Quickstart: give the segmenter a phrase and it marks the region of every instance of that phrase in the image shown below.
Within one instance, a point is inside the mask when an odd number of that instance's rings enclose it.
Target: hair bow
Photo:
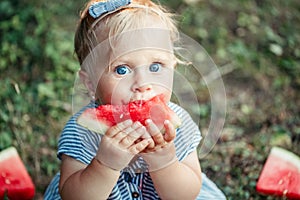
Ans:
[[[108,0],[104,2],[96,2],[92,4],[89,8],[89,13],[93,18],[97,18],[104,14],[115,10],[123,6],[127,5],[131,3],[131,0]]]

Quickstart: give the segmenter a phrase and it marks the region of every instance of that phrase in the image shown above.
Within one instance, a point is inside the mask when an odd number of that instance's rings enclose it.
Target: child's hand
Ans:
[[[133,123],[130,119],[125,121],[120,123],[108,129],[106,133],[102,138],[97,154],[95,158],[97,159],[104,165],[115,170],[120,170],[127,166],[133,157],[137,154],[144,150],[151,142],[152,138],[140,140],[142,136],[147,134],[146,128],[142,124],[138,122]]]
[[[174,140],[176,136],[176,132],[174,127],[167,119],[164,123],[164,127],[165,131],[164,134],[160,131],[158,127],[154,124],[152,120],[148,119],[147,121],[146,119],[146,127],[149,134],[152,138],[154,142],[154,146],[149,146],[142,152],[149,152],[154,151],[161,148]]]
[[[164,126],[165,130],[165,134],[162,134],[159,129],[152,121],[153,120],[147,120],[146,122],[146,126],[147,130],[152,137],[153,141],[154,139],[155,147],[153,148],[148,148],[146,149],[141,153],[140,154],[146,162],[147,162],[149,171],[155,171],[163,168],[168,166],[173,163],[177,160],[175,146],[173,140],[174,140],[176,136],[176,132],[174,127],[169,121],[165,121]]]

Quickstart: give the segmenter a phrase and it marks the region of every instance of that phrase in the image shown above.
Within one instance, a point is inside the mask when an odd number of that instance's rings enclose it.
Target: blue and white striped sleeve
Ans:
[[[57,155],[60,160],[63,153],[64,154],[73,158],[85,164],[89,164],[95,155],[97,151],[101,139],[100,135],[96,134],[77,124],[77,119],[81,112],[80,112],[71,117],[70,119],[63,130],[59,140],[58,147],[58,151]]]
[[[174,141],[176,148],[176,152],[177,156],[180,161],[187,157],[189,154],[197,150],[197,148],[202,138],[198,125],[194,122],[192,118],[188,112],[178,105],[173,103],[169,103],[170,108],[178,115],[182,122],[181,126],[177,129],[175,141]]]

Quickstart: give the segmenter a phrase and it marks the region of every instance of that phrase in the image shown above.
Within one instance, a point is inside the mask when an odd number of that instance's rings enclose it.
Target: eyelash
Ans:
[[[127,73],[131,72],[130,68],[126,65],[120,65],[118,66],[114,69],[114,71],[115,73],[122,76],[123,75],[127,74]],[[126,69],[126,72],[124,73],[120,73],[121,71],[118,72],[118,70],[121,70],[122,68],[123,70]]]
[[[130,67],[125,64],[121,64],[123,65],[117,65],[119,66],[115,67],[114,72],[118,75],[122,76],[127,74],[131,72],[131,71]],[[150,64],[149,67],[149,71],[153,73],[160,71],[161,69],[161,68],[165,65],[159,62],[154,62]],[[154,69],[154,71],[151,70],[152,65],[153,66],[159,66],[159,68],[158,69]],[[122,70],[124,71],[119,71]]]
[[[164,64],[162,64],[158,62],[156,62],[152,63],[149,67],[149,71],[152,72],[156,72],[160,71],[163,65]],[[151,71],[151,66],[152,66],[156,65],[155,66],[159,65],[159,68],[155,71]]]

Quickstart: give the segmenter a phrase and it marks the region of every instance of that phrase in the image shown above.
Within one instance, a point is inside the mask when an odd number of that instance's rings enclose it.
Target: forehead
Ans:
[[[121,33],[110,37],[103,41],[94,48],[86,58],[82,65],[90,66],[107,67],[114,60],[124,55],[141,50],[153,50],[163,52],[167,52],[173,54],[173,45],[171,39],[170,31],[166,29],[156,28],[145,28],[133,30]]]
[[[149,64],[149,62],[157,62],[165,64],[172,64],[175,59],[175,57],[173,53],[160,49],[156,49],[152,48],[150,49],[138,49],[138,50],[127,53],[115,58],[115,60],[111,60],[110,64],[114,65],[119,64],[129,64],[133,66],[137,64]]]
[[[112,58],[118,57],[124,54],[135,51],[145,49],[152,49],[165,51],[170,52],[174,51],[173,50],[173,45],[171,41],[170,34],[168,30],[156,28],[144,28],[142,29],[135,30],[133,31],[129,31],[113,37],[109,38],[109,45],[108,47]]]

